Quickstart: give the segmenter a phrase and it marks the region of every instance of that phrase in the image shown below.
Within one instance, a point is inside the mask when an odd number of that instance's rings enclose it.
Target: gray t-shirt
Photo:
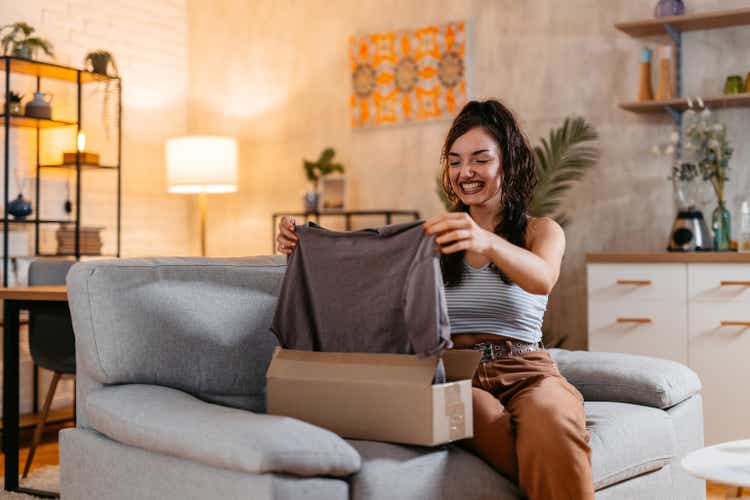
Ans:
[[[427,236],[419,221],[350,232],[331,231],[311,222],[295,229],[299,240],[294,251],[287,259],[287,267],[271,329],[285,348],[315,351],[389,353],[415,354],[422,356],[437,354],[452,346],[449,321],[435,236]]]

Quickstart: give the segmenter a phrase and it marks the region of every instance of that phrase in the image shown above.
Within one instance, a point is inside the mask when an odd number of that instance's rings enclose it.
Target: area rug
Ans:
[[[46,466],[32,471],[27,479],[21,480],[21,486],[42,490],[51,491],[59,491],[60,470],[58,466]],[[34,496],[17,493],[9,493],[4,491],[0,493],[0,500],[33,500],[39,498]]]

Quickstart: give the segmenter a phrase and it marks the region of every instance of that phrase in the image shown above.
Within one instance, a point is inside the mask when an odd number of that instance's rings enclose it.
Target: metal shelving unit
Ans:
[[[119,77],[111,77],[76,68],[44,62],[28,60],[10,56],[1,56],[0,61],[0,71],[5,72],[5,105],[0,114],[0,125],[4,130],[4,177],[5,199],[2,223],[3,238],[2,259],[2,286],[8,286],[9,264],[8,248],[9,242],[9,229],[11,224],[33,224],[35,229],[34,234],[34,256],[51,256],[39,251],[39,227],[44,224],[75,224],[75,252],[71,254],[53,254],[57,256],[72,256],[77,260],[86,255],[81,252],[81,208],[82,200],[81,171],[94,169],[116,171],[117,196],[116,215],[116,253],[111,257],[120,257],[121,249],[121,169],[122,147],[122,83]],[[50,128],[63,127],[75,127],[75,136],[78,137],[82,127],[82,88],[86,83],[107,81],[117,79],[117,126],[116,135],[117,161],[115,165],[95,165],[82,162],[80,154],[76,154],[76,164],[41,164],[39,151],[40,145],[40,131]],[[68,82],[76,85],[76,115],[73,121],[34,118],[11,114],[9,95],[12,74],[36,77],[36,92],[40,91],[43,78]],[[32,128],[36,130],[36,167],[34,217],[22,221],[9,217],[10,194],[9,190],[10,164],[10,129],[18,127]],[[75,170],[75,212],[73,220],[62,220],[40,219],[41,187],[40,182],[43,170],[66,169]]]

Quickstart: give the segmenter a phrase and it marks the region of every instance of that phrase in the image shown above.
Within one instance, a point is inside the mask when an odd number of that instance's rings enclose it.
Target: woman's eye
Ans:
[[[478,159],[474,162],[481,164],[485,164],[489,162],[491,160],[482,159]]]
[[[451,162],[450,161],[449,166],[453,167],[460,166],[460,162]]]

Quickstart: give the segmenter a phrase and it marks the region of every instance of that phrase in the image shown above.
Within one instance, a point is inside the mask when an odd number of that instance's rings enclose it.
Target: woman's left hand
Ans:
[[[451,212],[429,219],[423,225],[427,234],[438,234],[436,241],[439,247],[439,251],[446,254],[454,253],[460,251],[468,251],[485,255],[492,247],[492,242],[496,235],[482,228],[465,212]]]

